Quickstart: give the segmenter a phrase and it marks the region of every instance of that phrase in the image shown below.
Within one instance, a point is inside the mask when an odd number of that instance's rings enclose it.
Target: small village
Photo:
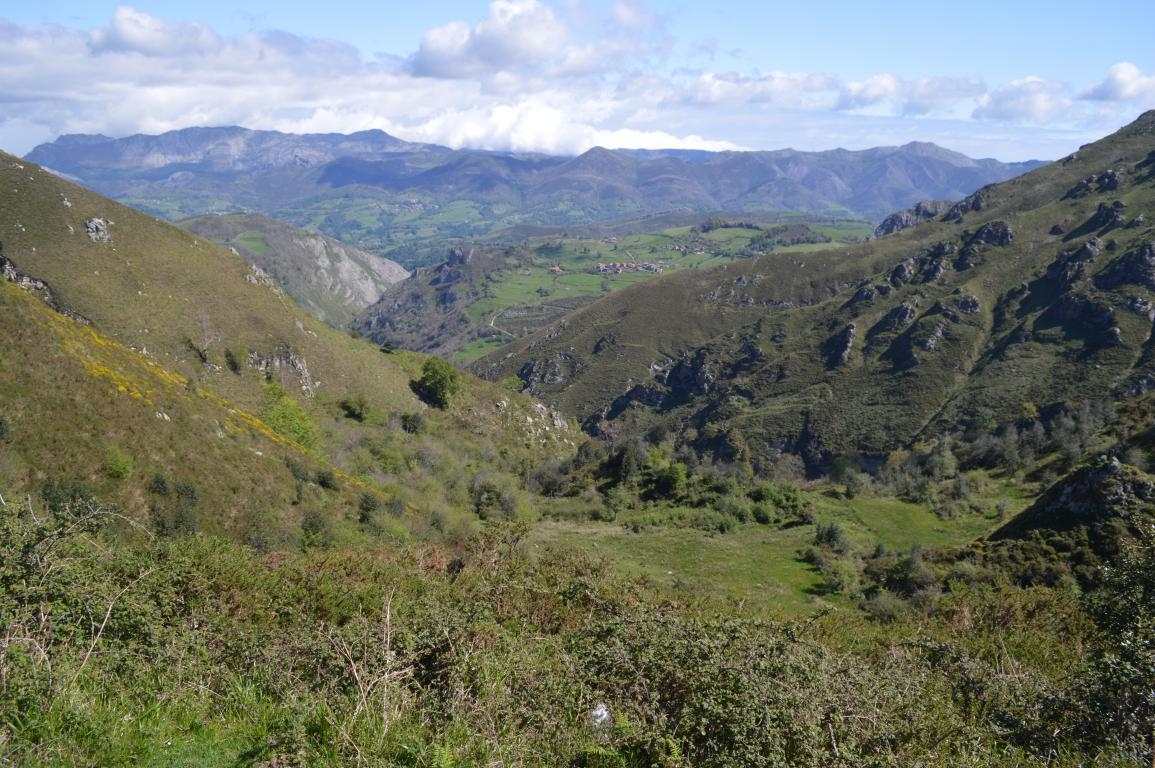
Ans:
[[[665,267],[665,262],[599,262],[596,266],[596,272],[599,274],[621,274],[627,272],[648,272],[657,274],[661,274]]]

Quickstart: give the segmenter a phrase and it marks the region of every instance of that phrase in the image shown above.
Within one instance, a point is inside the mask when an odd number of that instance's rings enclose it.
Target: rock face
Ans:
[[[91,325],[89,320],[61,303],[47,283],[39,279],[20,273],[12,262],[2,255],[3,247],[0,243],[0,274],[4,279],[12,282],[22,289],[36,296],[55,311],[75,321],[85,325]]]
[[[959,312],[966,314],[977,314],[981,309],[981,303],[979,299],[972,295],[967,295],[962,297],[956,302],[956,306]]]
[[[111,233],[109,227],[112,223],[102,218],[92,218],[85,221],[85,229],[86,233],[91,240],[95,242],[111,242]]]
[[[1063,285],[1070,286],[1087,276],[1089,264],[1100,255],[1104,247],[1102,241],[1098,237],[1093,237],[1073,252],[1063,252],[1047,269],[1046,277],[1060,281]]]
[[[1106,268],[1095,280],[1097,287],[1108,290],[1127,284],[1141,286],[1155,292],[1155,244],[1149,243],[1126,253]]]
[[[566,381],[574,361],[572,357],[567,355],[558,355],[547,359],[536,360],[523,366],[517,376],[524,382],[530,392],[534,391],[535,384],[559,384]]]
[[[268,275],[289,295],[320,320],[338,327],[348,326],[357,314],[377,301],[391,285],[408,277],[408,272],[396,263],[319,233],[305,230],[256,214],[208,215],[182,222],[181,226],[198,235],[229,248],[262,272],[253,276],[263,285],[262,275]]]
[[[856,323],[850,323],[841,332],[830,339],[826,345],[827,368],[832,369],[844,366],[848,363],[853,349],[857,334],[857,327]]]
[[[1095,213],[1088,221],[1086,227],[1089,229],[1103,231],[1125,226],[1127,221],[1117,206],[1100,203]]]
[[[911,301],[905,301],[892,309],[868,331],[868,338],[902,329],[914,322],[918,315],[916,306]]]
[[[972,239],[971,243],[999,246],[1008,246],[1013,242],[1014,234],[1010,225],[1006,221],[996,220],[983,225],[975,234]]]
[[[693,396],[706,395],[714,389],[717,378],[717,374],[707,356],[705,350],[698,350],[692,357],[688,357],[678,362],[665,377],[665,382],[671,389],[672,396],[677,400],[686,400]]]
[[[986,204],[986,199],[984,194],[984,190],[980,190],[952,206],[943,217],[943,221],[952,222],[961,221],[965,214],[974,211],[982,211]]]
[[[1144,510],[1149,512],[1155,499],[1155,478],[1113,457],[1102,457],[1068,476],[1045,492],[1032,506],[990,536],[995,540],[1022,536],[1030,530],[1043,529],[1063,531],[1082,526],[1096,528],[1114,518],[1127,519]]]
[[[247,365],[270,377],[283,371],[291,371],[296,377],[302,392],[308,397],[313,397],[319,384],[312,379],[309,372],[306,360],[292,351],[288,346],[283,345],[270,355],[263,355],[257,352],[250,352]]]
[[[886,217],[875,229],[872,236],[876,238],[883,237],[935,218],[950,209],[952,203],[948,201],[936,201],[932,200],[918,202],[914,207],[896,212]]]

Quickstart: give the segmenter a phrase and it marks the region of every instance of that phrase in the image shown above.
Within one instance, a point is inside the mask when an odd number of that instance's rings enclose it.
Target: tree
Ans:
[[[460,388],[461,379],[460,372],[449,363],[443,360],[430,357],[424,364],[421,377],[413,387],[420,398],[430,405],[444,409],[448,407],[452,398]]]

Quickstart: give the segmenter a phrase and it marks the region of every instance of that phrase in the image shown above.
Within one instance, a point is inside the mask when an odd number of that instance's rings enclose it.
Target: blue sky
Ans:
[[[975,157],[1055,159],[1155,108],[1155,45],[1144,39],[1155,24],[1155,3],[1119,0],[1109,5],[975,0],[950,6],[910,2],[779,2],[708,4],[686,0],[507,0],[369,4],[347,0],[221,2],[59,0],[0,10],[0,148],[20,154],[63,133],[155,133],[188,126],[233,124],[295,132],[381,129],[410,140],[495,149],[576,153],[593,146],[770,149],[860,148],[928,140]]]

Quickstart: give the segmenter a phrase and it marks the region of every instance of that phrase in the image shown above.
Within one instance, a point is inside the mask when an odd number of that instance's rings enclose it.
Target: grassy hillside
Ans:
[[[1155,232],[1155,176],[1152,171],[1155,113],[1148,113],[1129,127],[1061,161],[1008,182],[983,188],[931,222],[862,245],[828,253],[773,253],[754,260],[670,276],[614,294],[474,365],[489,377],[519,376],[533,393],[579,415],[590,429],[612,432],[657,421],[676,428],[701,447],[721,447],[765,458],[779,448],[821,458],[848,452],[882,454],[918,438],[967,427],[995,428],[1073,401],[1115,400],[1144,389],[1150,375],[1151,300],[1155,285],[1145,267]]]
[[[244,514],[285,514],[310,497],[340,500],[323,504],[332,526],[353,528],[360,494],[370,494],[382,510],[395,499],[394,515],[426,528],[434,511],[445,517],[466,498],[470,463],[501,469],[571,449],[565,421],[507,391],[470,378],[447,410],[428,407],[413,390],[425,358],[407,353],[384,354],[378,347],[346,336],[312,318],[276,288],[259,279],[244,260],[196,236],[88,192],[11,156],[2,156],[0,169],[3,185],[2,253],[13,279],[5,287],[5,376],[10,398],[2,406],[12,441],[6,445],[6,496],[36,495],[45,480],[85,482],[141,520],[157,502],[148,490],[155,476],[196,485],[206,528],[236,531]],[[65,318],[14,286],[39,280]]]
[[[866,236],[871,228],[866,222],[843,220],[811,220],[803,216],[738,216],[726,219],[720,213],[679,227],[669,227],[671,217],[634,220],[596,234],[540,231],[507,232],[489,239],[514,243],[497,246],[483,240],[477,248],[453,248],[442,265],[417,270],[412,277],[389,288],[378,302],[363,312],[353,327],[376,341],[449,357],[462,364],[549,324],[597,298],[672,271],[700,268],[789,248],[819,248],[822,244],[854,242]]]

